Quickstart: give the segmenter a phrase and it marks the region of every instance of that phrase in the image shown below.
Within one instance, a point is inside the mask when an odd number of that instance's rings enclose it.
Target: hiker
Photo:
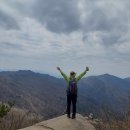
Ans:
[[[89,68],[87,66],[85,70],[85,71],[80,74],[80,75],[76,77],[76,73],[73,71],[70,72],[70,77],[67,76],[60,68],[61,67],[57,67],[57,68],[60,72],[62,76],[63,76],[67,83],[67,117],[70,118],[70,114],[71,102],[73,107],[72,114],[72,118],[73,120],[76,116],[76,109],[77,95],[77,89],[78,91],[77,85],[78,81],[87,73],[88,70],[89,72]]]

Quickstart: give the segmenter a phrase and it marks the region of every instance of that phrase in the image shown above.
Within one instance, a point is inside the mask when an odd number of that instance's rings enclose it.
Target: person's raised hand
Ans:
[[[86,67],[86,71],[89,71],[89,67]]]
[[[60,67],[56,67],[58,68],[56,69],[60,71],[61,70]]]

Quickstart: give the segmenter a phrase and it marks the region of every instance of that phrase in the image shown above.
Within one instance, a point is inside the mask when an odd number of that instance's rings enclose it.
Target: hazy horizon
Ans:
[[[130,77],[130,13],[129,9],[130,1],[128,0],[111,0],[107,1],[103,0],[71,0],[67,1],[61,0],[20,0],[1,0],[0,5],[0,69],[9,70],[33,70],[33,71],[45,73],[57,76],[60,76],[56,69],[57,66],[59,66],[68,74],[72,69],[78,73],[82,72],[87,65],[90,69],[87,76],[92,75],[98,75],[108,73],[120,77]]]
[[[45,74],[58,78],[63,78],[59,72],[56,73],[58,74],[53,73],[49,73],[45,72],[32,70],[27,69],[23,70],[25,69],[21,70],[17,69],[10,70],[12,69],[5,69],[7,70],[3,69],[0,69],[0,72],[4,72],[13,71],[31,71],[35,73],[44,74]],[[116,76],[118,75],[113,75],[109,73],[105,73],[99,74],[91,75],[88,73],[83,77],[96,76],[105,75],[106,74],[114,76],[120,78],[125,79],[126,78],[130,78],[130,76],[126,77]],[[69,73],[67,73],[64,71],[64,72],[69,76]],[[77,77],[78,75],[79,74],[81,73],[77,73]]]

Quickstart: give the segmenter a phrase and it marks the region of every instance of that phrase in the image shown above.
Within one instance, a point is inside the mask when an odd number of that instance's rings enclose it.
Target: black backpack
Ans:
[[[76,79],[70,79],[68,89],[68,93],[71,94],[75,94],[76,96],[77,92],[77,84]]]

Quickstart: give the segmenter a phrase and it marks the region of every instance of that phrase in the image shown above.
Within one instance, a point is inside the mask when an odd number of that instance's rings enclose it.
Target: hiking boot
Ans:
[[[76,118],[73,114],[72,117],[72,119],[75,119]]]

